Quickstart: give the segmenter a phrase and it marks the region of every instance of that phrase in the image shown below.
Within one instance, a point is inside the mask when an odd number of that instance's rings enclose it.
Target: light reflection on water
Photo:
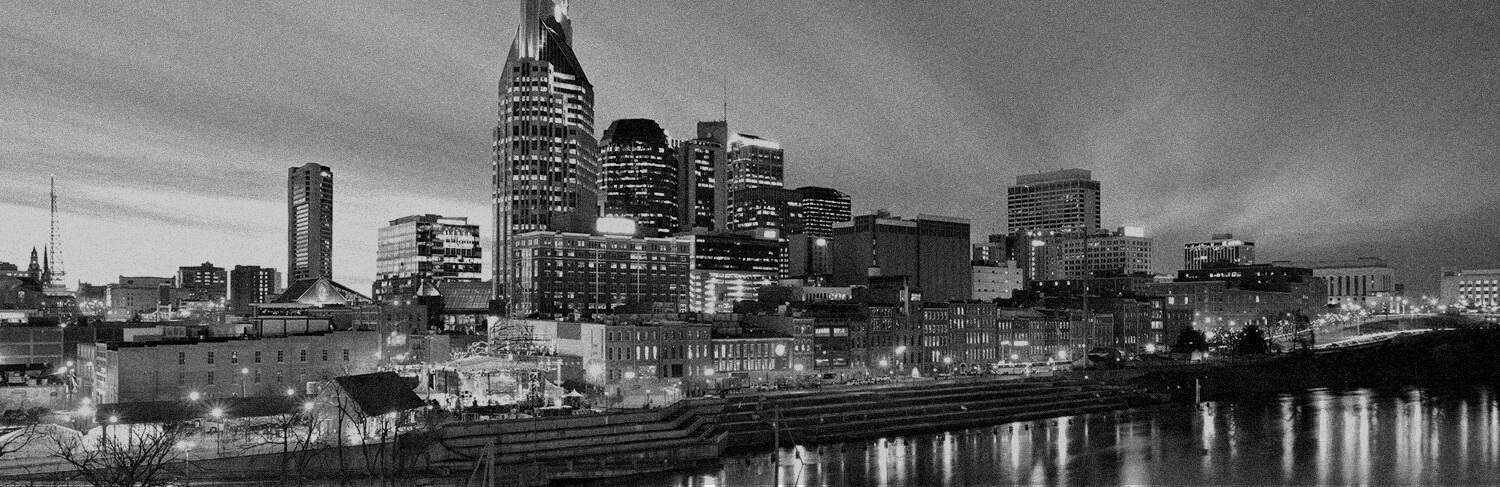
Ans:
[[[1500,479],[1500,406],[1492,389],[1478,388],[1463,392],[1437,392],[1414,389],[1390,391],[1320,389],[1253,400],[1205,403],[1196,409],[1187,406],[1126,411],[1068,417],[949,432],[878,439],[867,442],[781,449],[780,485],[822,486],[826,485],[1159,484],[1488,484]],[[720,467],[710,470],[622,480],[632,485],[714,486],[719,485],[772,485],[776,475],[768,454],[727,457]]]

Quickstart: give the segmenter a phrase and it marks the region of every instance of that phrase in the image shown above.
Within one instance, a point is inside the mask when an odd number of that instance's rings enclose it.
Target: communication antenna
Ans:
[[[60,237],[58,229],[57,195],[55,181],[55,175],[49,175],[50,191],[50,244],[47,250],[47,255],[50,266],[50,278],[46,285],[51,285],[57,282],[61,282],[61,277],[65,275],[62,264],[62,257],[60,247]]]
[[[728,106],[727,75],[725,75],[723,79],[723,119],[727,128],[728,123],[728,119],[727,115],[728,111]]]

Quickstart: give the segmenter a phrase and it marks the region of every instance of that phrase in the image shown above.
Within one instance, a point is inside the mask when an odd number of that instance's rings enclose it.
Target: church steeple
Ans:
[[[28,268],[28,273],[31,278],[41,280],[43,271],[39,259],[39,255],[36,247],[33,247]]]

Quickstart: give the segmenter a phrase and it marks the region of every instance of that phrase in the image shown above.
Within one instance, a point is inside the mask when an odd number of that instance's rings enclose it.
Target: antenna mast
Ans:
[[[49,176],[50,190],[50,244],[47,251],[49,264],[49,270],[50,280],[43,284],[49,286],[61,281],[61,277],[65,275],[62,265],[61,253],[59,249],[60,239],[58,231],[57,197],[55,181],[55,175]]]

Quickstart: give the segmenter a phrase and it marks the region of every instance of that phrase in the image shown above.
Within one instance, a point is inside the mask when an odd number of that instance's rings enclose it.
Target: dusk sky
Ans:
[[[1257,242],[1259,260],[1385,257],[1412,294],[1435,292],[1439,268],[1500,267],[1500,2],[1183,2],[808,1],[571,1],[577,53],[597,91],[598,131],[616,118],[655,118],[676,137],[691,136],[695,121],[721,118],[726,85],[730,129],[780,141],[786,149],[787,184],[833,186],[853,196],[856,214],[884,207],[899,215],[934,214],[972,218],[976,240],[1004,227],[1005,191],[1018,174],[1075,167],[1091,169],[1104,188],[1104,226],[1141,226],[1155,239],[1158,272],[1180,269],[1182,244],[1225,232]],[[335,172],[335,280],[368,292],[375,270],[376,230],[392,219],[421,212],[466,217],[482,226],[489,262],[491,133],[496,121],[497,80],[517,26],[517,1],[97,2],[51,0],[7,3],[0,18],[0,144],[0,260],[25,266],[30,249],[48,242],[47,175],[58,176],[66,279],[103,284],[123,275],[166,276],[185,264],[286,266],[286,168],[316,161]]]

